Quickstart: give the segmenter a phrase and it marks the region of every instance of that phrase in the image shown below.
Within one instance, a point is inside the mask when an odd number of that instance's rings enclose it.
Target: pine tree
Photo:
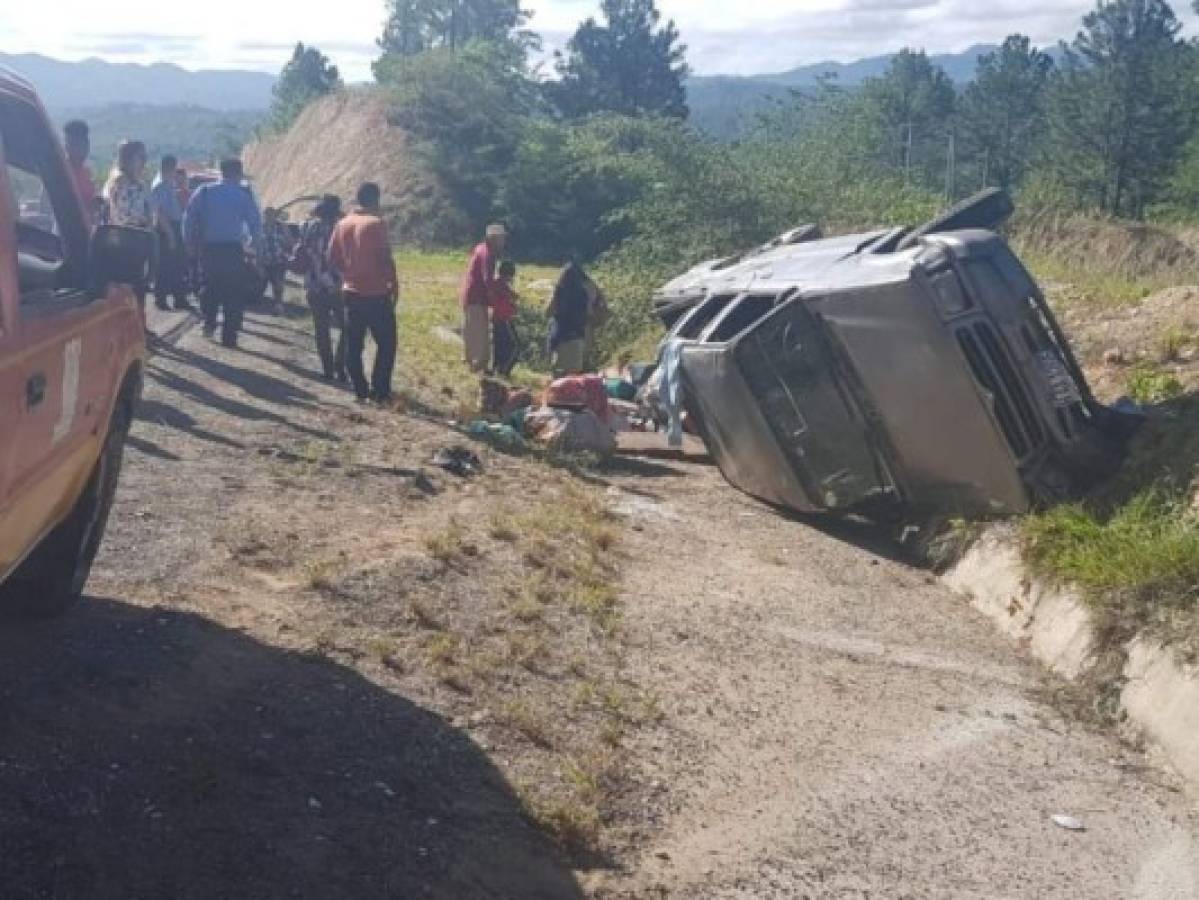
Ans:
[[[683,119],[688,115],[684,82],[690,72],[685,60],[686,47],[679,42],[679,33],[673,21],[661,24],[661,15],[654,0],[601,0],[602,24],[592,17],[582,23],[556,62],[561,80],[551,88],[552,99],[567,118],[581,118],[601,112],[613,112],[628,115],[657,115]]]
[[[864,96],[885,138],[884,148],[885,162],[903,172],[909,182],[935,183],[942,177],[953,118],[956,94],[952,81],[944,70],[933,64],[924,52],[903,48],[892,60],[883,77],[868,80],[864,87]]]
[[[337,67],[332,65],[327,57],[316,48],[297,43],[291,59],[284,67],[274,89],[274,98],[271,113],[271,124],[275,129],[284,130],[290,127],[307,105],[316,99],[342,87],[343,83]]]
[[[980,57],[975,81],[966,88],[958,109],[958,127],[963,139],[964,153],[978,170],[980,184],[1008,189],[1021,181],[1041,140],[1044,127],[1044,96],[1054,64],[1051,56],[1031,46],[1030,38],[1020,35],[1010,35],[998,51]]]
[[[475,41],[510,43],[527,51],[539,44],[536,36],[524,29],[530,15],[521,8],[519,0],[388,0],[388,17],[378,44],[384,55],[375,65],[376,78],[387,81],[389,71],[394,72],[396,61],[438,48],[447,48],[455,52]]]
[[[1053,142],[1049,159],[1059,181],[1073,190],[1080,202],[1110,214],[1139,218],[1164,187],[1182,154],[1194,120],[1185,88],[1192,49],[1178,37],[1181,27],[1168,3],[1163,0],[1101,0],[1095,11],[1084,17],[1083,28],[1069,45],[1063,44],[1062,71],[1050,90],[1048,112]]]

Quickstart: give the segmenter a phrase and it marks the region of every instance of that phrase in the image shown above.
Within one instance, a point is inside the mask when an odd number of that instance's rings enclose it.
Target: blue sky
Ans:
[[[36,52],[72,59],[94,56],[118,62],[171,61],[190,68],[246,68],[276,72],[297,40],[316,44],[332,57],[351,80],[366,79],[384,14],[384,0],[341,0],[313,3],[279,0],[215,0],[175,5],[176,12],[159,0],[121,0],[111,3],[88,0],[44,0],[40,2],[4,2],[0,9],[0,47],[9,52]],[[844,61],[884,53],[909,44],[935,52],[958,51],[976,43],[994,42],[1017,30],[1045,44],[1073,34],[1094,0],[764,0],[742,5],[723,0],[660,0],[659,7],[681,27],[693,67],[703,74],[771,72],[828,59]],[[533,26],[545,35],[549,48],[561,43],[579,21],[597,8],[596,0],[525,0],[534,13]],[[1189,0],[1178,0],[1174,7],[1189,27],[1195,23]]]

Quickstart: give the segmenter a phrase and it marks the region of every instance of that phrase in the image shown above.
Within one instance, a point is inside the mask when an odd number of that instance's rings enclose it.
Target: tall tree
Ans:
[[[271,113],[271,125],[280,130],[287,129],[295,121],[306,106],[314,100],[342,87],[343,83],[337,67],[332,65],[328,58],[316,48],[297,43],[291,59],[284,67],[274,89],[274,98]]]
[[[524,29],[530,14],[520,7],[520,0],[388,0],[388,15],[382,36],[378,42],[384,56],[375,64],[376,76],[384,80],[395,59],[409,57],[436,48],[461,49],[475,41],[508,42],[527,49],[538,44],[536,36]]]
[[[1026,172],[1036,148],[1043,143],[1044,121],[1044,94],[1054,66],[1052,57],[1032,46],[1028,36],[1010,35],[998,51],[979,57],[975,81],[966,88],[958,109],[958,123],[965,150],[979,170],[980,180],[985,185],[1010,188],[1019,182]]]
[[[601,112],[613,112],[628,115],[657,115],[683,119],[688,115],[684,82],[691,71],[685,61],[686,47],[680,43],[679,31],[672,20],[663,24],[655,0],[601,0],[602,24],[592,17],[582,23],[568,44],[565,54],[558,54],[557,65],[560,80],[550,88],[552,98],[562,113],[570,118],[580,118]]]
[[[864,97],[877,118],[885,138],[884,149],[887,162],[903,171],[909,181],[935,181],[940,178],[945,162],[956,96],[952,81],[943,69],[933,64],[924,52],[903,48],[892,60],[883,77],[869,80],[864,87]]]
[[[1194,120],[1186,85],[1192,48],[1178,37],[1181,26],[1166,0],[1101,0],[1095,11],[1084,17],[1083,28],[1069,45],[1063,44],[1062,71],[1050,90],[1048,110],[1053,143],[1050,159],[1060,181],[1076,193],[1080,200],[1107,213],[1138,218],[1161,191],[1182,154]]]

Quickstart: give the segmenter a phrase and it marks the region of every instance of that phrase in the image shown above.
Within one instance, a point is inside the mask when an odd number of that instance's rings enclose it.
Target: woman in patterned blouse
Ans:
[[[121,144],[118,151],[117,165],[105,186],[104,194],[109,206],[109,220],[113,225],[148,229],[153,228],[153,218],[150,189],[144,177],[147,163],[147,152],[144,143],[137,141],[126,141]]]
[[[106,202],[106,221],[111,225],[152,230],[155,225],[150,188],[144,177],[147,164],[147,151],[144,143],[137,141],[125,141],[119,146],[117,164],[104,188],[103,195]],[[156,267],[157,239],[152,244],[151,272],[147,273],[142,283],[134,286],[140,301],[143,324],[145,324],[145,299],[151,274]]]

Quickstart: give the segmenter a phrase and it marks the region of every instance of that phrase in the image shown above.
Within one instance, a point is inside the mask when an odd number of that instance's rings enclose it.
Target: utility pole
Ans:
[[[913,149],[913,124],[910,120],[906,125],[907,130],[905,152],[905,183],[911,185],[911,173]]]
[[[956,188],[956,135],[951,127],[948,139],[946,175],[946,199],[951,205],[954,199]]]

